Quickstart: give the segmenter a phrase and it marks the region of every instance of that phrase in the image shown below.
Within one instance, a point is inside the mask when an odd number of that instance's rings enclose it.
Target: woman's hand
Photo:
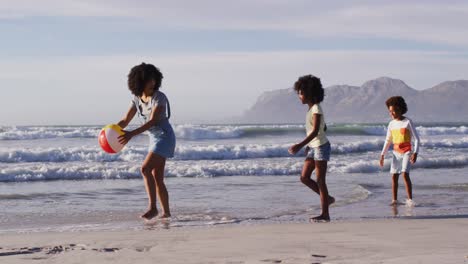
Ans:
[[[414,164],[416,162],[417,158],[417,153],[413,153],[410,159],[411,164]]]
[[[296,144],[292,146],[291,146],[288,151],[291,155],[294,155],[302,148],[300,144]]]
[[[380,167],[383,167],[384,165],[384,155],[382,155],[381,154],[379,163]]]
[[[128,143],[134,135],[133,131],[127,131],[123,130],[121,131],[125,133],[124,134],[118,137],[119,143],[123,144],[124,145]]]

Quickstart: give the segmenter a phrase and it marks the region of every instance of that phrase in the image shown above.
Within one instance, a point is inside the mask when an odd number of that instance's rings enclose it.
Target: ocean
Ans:
[[[319,197],[300,182],[299,177],[304,159],[303,151],[295,156],[288,155],[288,147],[304,138],[304,126],[295,124],[245,125],[174,125],[177,141],[176,155],[166,164],[166,184],[169,189],[172,220],[144,222],[137,216],[147,208],[147,199],[139,169],[147,151],[147,135],[136,136],[119,154],[111,155],[100,150],[97,139],[101,126],[0,126],[0,232],[19,232],[81,230],[131,229],[289,222],[307,222],[310,216],[320,215]],[[336,197],[336,204],[329,209],[333,221],[339,221],[401,217],[454,217],[468,215],[468,123],[442,123],[438,124],[416,124],[421,140],[421,148],[417,163],[411,169],[415,207],[389,207],[391,200],[390,153],[382,170],[378,165],[379,155],[384,141],[387,124],[328,124],[328,136],[332,146],[332,156],[328,168],[327,181],[330,194]],[[406,197],[403,179],[400,179],[399,200],[404,201]]]

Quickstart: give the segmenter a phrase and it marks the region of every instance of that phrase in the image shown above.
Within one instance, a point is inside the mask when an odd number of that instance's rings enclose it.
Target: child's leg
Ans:
[[[392,187],[393,201],[397,201],[398,191],[398,186],[399,174],[393,174],[392,179]]]
[[[156,183],[156,189],[157,193],[161,206],[163,210],[163,215],[162,213],[161,217],[170,217],[171,215],[169,205],[169,197],[167,189],[164,182],[164,172],[166,160],[163,156],[155,155],[157,156],[154,169],[152,170],[152,174]]]
[[[149,207],[148,211],[144,213],[141,217],[149,220],[158,214],[156,206],[156,186],[154,178],[151,172],[152,172],[155,161],[155,156],[153,153],[149,153],[146,158],[142,165],[141,170],[144,179],[145,187],[148,197],[149,203]]]
[[[312,173],[315,168],[315,161],[312,159],[306,159],[302,170],[301,177],[300,179],[303,184],[307,186],[316,193],[320,195],[320,192],[317,183],[313,180],[311,178]]]
[[[321,201],[322,210],[322,214],[319,216],[312,219],[314,220],[324,220],[328,221],[330,220],[329,211],[329,200],[328,189],[326,183],[326,181],[327,161],[315,161],[316,174],[317,180],[317,184],[319,188]]]
[[[316,193],[320,195],[320,191],[319,187],[315,181],[311,179],[311,176],[315,168],[315,162],[313,159],[307,158],[305,161],[301,175],[300,179],[303,184],[307,186]],[[330,204],[334,203],[335,199],[334,197],[330,196],[329,197],[329,202]]]
[[[409,173],[407,172],[403,172],[404,180],[405,182],[407,195],[408,199],[412,199],[412,184]]]

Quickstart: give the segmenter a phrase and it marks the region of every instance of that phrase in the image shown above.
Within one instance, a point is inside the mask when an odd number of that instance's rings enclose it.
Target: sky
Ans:
[[[448,80],[468,79],[468,1],[386,1],[238,0],[161,1],[137,0],[0,0],[0,125],[99,125],[118,122],[130,106],[131,95],[126,85],[127,75],[131,67],[142,62],[152,63],[164,73],[162,91],[168,96],[172,107],[172,121],[179,124],[217,122],[239,115],[253,104],[262,92],[291,87],[300,75],[313,74],[320,77],[324,86],[339,84],[360,85],[369,80],[384,76],[401,79],[414,89],[426,89]]]

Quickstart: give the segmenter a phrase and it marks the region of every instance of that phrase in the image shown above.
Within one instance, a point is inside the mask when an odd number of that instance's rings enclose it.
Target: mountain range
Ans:
[[[387,98],[398,95],[404,97],[409,109],[406,115],[418,123],[433,122],[468,122],[468,80],[446,81],[426,90],[417,90],[408,86],[404,81],[387,77],[382,77],[366,82],[362,86],[341,85],[335,85],[325,88],[325,99],[321,104],[323,108],[327,122],[338,123],[384,123],[390,119],[385,103]],[[234,121],[242,123],[303,123],[308,106],[301,104],[295,91],[291,88],[266,92],[259,96],[256,103]]]

